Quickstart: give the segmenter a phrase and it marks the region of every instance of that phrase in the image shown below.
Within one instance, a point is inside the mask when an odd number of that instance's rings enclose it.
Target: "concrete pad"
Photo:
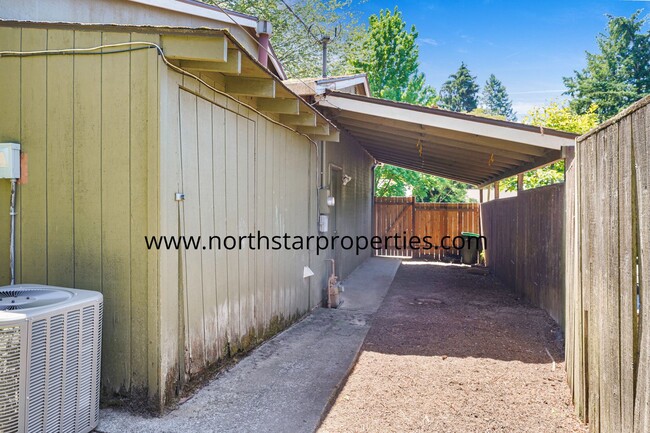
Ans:
[[[342,307],[336,310],[316,309],[304,319],[262,345],[228,371],[221,374],[173,411],[160,418],[144,417],[116,409],[103,409],[100,413],[100,422],[96,432],[111,433],[125,432],[154,433],[189,431],[214,432],[244,431],[251,432],[313,432],[317,427],[331,398],[337,391],[351,368],[370,326],[369,322],[386,294],[400,263],[398,259],[370,258],[361,265],[343,282],[345,289]]]

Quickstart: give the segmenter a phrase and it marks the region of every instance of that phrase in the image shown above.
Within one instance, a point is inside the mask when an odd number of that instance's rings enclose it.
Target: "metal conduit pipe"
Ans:
[[[15,217],[16,213],[15,208],[16,197],[17,179],[11,179],[11,187],[10,210],[10,284],[13,285],[15,284]]]

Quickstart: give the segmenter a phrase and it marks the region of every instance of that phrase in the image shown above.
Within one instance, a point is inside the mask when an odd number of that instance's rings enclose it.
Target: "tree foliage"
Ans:
[[[595,103],[597,107],[596,112],[600,121],[604,121],[635,101],[650,93],[650,31],[643,31],[648,17],[641,17],[640,9],[629,17],[609,17],[607,32],[599,34],[597,38],[599,53],[586,53],[587,65],[582,71],[574,71],[575,76],[563,78],[567,89],[566,93],[572,97],[571,107],[576,113],[585,114]]]
[[[468,185],[451,180],[425,174],[415,171],[389,165],[380,165],[375,170],[375,186],[376,196],[381,197],[385,197],[406,196],[410,194],[415,197],[418,202],[451,202],[455,203],[467,201],[466,192]]]
[[[515,121],[516,117],[512,106],[512,102],[509,97],[506,89],[500,80],[498,80],[494,74],[491,74],[485,84],[483,88],[481,99],[481,104],[486,113],[493,116],[503,116],[506,120]]]
[[[289,78],[306,77],[317,77],[321,75],[322,55],[322,46],[288,10],[284,4],[278,0],[201,0],[206,2],[271,21],[273,28],[271,43],[278,58]],[[354,9],[355,0],[299,0],[290,3],[291,7],[311,29],[316,39],[326,34],[333,37],[336,29],[337,35],[328,46],[328,74],[333,75],[342,75],[352,72],[351,62],[353,58],[357,58],[361,43],[365,34],[364,27],[359,21],[359,13]]]
[[[394,11],[381,10],[379,14],[370,16],[368,32],[362,43],[358,58],[351,59],[351,64],[357,72],[363,72],[367,73],[371,91],[375,97],[421,105],[431,105],[436,99],[435,89],[425,83],[425,75],[419,71],[419,49],[416,43],[418,34],[414,25],[408,30],[400,12],[396,6]]]
[[[442,107],[449,110],[459,112],[470,112],[474,110],[478,107],[478,97],[479,87],[476,81],[476,77],[472,76],[464,61],[456,73],[450,75],[449,79],[444,83],[440,91],[440,98],[439,102]]]
[[[582,134],[597,126],[599,122],[598,118],[596,105],[591,105],[585,114],[576,114],[568,104],[562,104],[557,102],[553,102],[545,107],[538,107],[531,110],[523,120],[524,123],[578,134]],[[562,182],[564,178],[564,161],[562,160],[545,167],[525,173],[524,178],[524,188],[529,189],[552,184]],[[516,176],[505,180],[500,183],[500,188],[507,191],[513,191],[517,189]]]
[[[576,114],[572,109],[571,104],[552,102],[544,107],[539,107],[533,108],[523,120],[524,123],[578,134],[582,134],[597,126],[599,122],[598,115],[598,106],[593,104],[587,108],[583,114]]]

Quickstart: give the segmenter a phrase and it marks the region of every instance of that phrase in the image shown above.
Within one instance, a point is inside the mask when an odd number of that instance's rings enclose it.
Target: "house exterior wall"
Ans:
[[[28,168],[23,172],[17,195],[16,282],[45,284],[102,291],[105,303],[102,369],[102,389],[105,396],[139,393],[157,389],[158,339],[148,337],[158,333],[156,278],[156,253],[147,251],[143,239],[157,219],[157,186],[150,176],[156,173],[148,169],[157,160],[157,56],[153,49],[106,55],[0,57],[0,142],[19,142]],[[76,47],[80,48],[133,40],[157,41],[157,35],[36,28],[0,27],[0,50],[26,51]],[[9,284],[9,181],[0,179],[0,284]]]
[[[316,151],[314,145],[305,138],[212,91],[195,80],[169,70],[164,72],[164,88],[161,94],[161,221],[161,235],[202,236],[202,247],[198,249],[160,251],[161,322],[166,324],[162,338],[162,378],[165,384],[164,404],[174,398],[179,385],[199,376],[219,361],[246,350],[283,328],[308,311],[313,302],[310,298],[310,279],[303,278],[303,267],[310,265],[310,251],[250,249],[247,244],[241,249],[210,248],[209,236],[246,236],[250,233],[268,236],[288,234],[306,236],[315,230],[315,215],[312,211],[316,188]],[[174,198],[176,192],[184,192],[185,200],[177,203]],[[220,89],[220,83],[211,81],[211,85]]]
[[[336,235],[341,237],[346,236],[366,236],[369,240],[372,235],[372,216],[373,186],[372,167],[375,160],[348,134],[341,130],[340,142],[326,142],[323,147],[322,158],[323,189],[331,191],[334,183],[338,184],[338,194],[336,198],[335,209],[318,209],[322,213],[329,213],[330,217],[336,211]],[[326,287],[331,265],[324,260],[335,258],[337,262],[336,267],[337,275],[341,278],[345,278],[367,258],[371,256],[372,251],[369,247],[358,254],[355,250],[344,250],[338,242],[336,249],[314,259],[314,266],[321,276],[319,289]],[[352,178],[348,184],[343,186],[339,179],[333,178],[347,175]],[[335,236],[331,230],[327,235]]]
[[[307,250],[221,250],[215,249],[147,250],[144,236],[173,235],[202,237],[252,234],[316,236],[318,227],[318,189],[322,164],[334,163],[354,179],[341,190],[338,202],[340,234],[369,235],[371,226],[371,159],[351,138],[344,136],[341,143],[327,143],[324,157],[314,143],[196,82],[169,69],[151,49],[103,55],[0,57],[0,142],[20,142],[28,168],[17,193],[17,282],[49,284],[101,291],[105,300],[102,371],[103,401],[120,395],[147,401],[157,409],[173,400],[187,382],[199,378],[232,355],[247,350],[290,324],[322,301],[329,268],[324,260],[334,255]],[[93,46],[138,40],[159,43],[159,35],[111,31],[32,25],[24,28],[0,25],[0,50],[24,51]],[[9,181],[0,180],[0,217],[0,284],[9,284]],[[343,277],[370,255],[369,249],[361,255],[340,251]],[[201,76],[218,90],[225,88],[215,75]],[[316,275],[303,278],[303,266],[309,266]],[[185,193],[185,201],[174,200],[177,192]],[[254,106],[254,98],[242,98]]]

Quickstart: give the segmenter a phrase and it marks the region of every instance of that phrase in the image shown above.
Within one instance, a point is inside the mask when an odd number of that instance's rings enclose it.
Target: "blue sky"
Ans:
[[[531,107],[542,105],[553,99],[562,99],[563,83],[561,77],[571,75],[574,69],[581,69],[585,64],[585,50],[596,51],[596,35],[605,30],[607,21],[606,14],[630,16],[637,9],[643,8],[645,13],[650,13],[650,1],[548,0],[526,1],[469,0],[401,1],[369,0],[359,6],[365,18],[378,11],[398,5],[408,26],[415,24],[419,34],[421,70],[426,74],[427,80],[438,91],[445,80],[464,60],[481,86],[492,72],[506,85],[520,120]]]

